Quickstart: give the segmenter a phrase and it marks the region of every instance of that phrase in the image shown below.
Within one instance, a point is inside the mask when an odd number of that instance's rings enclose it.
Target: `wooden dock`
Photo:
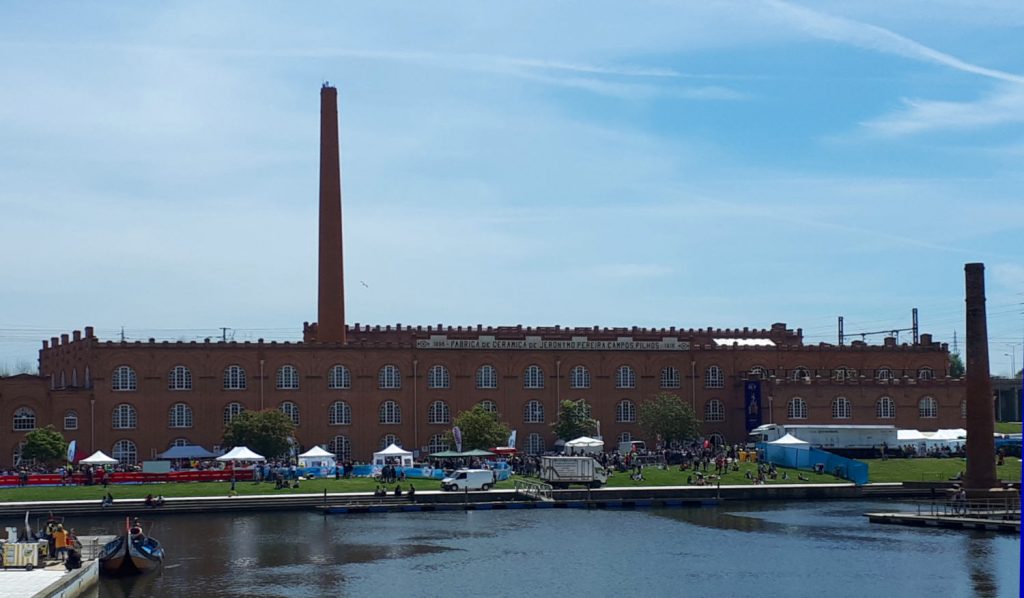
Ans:
[[[988,531],[1007,533],[1020,534],[1021,511],[1019,498],[1014,496],[994,499],[985,499],[957,502],[951,500],[923,502],[918,502],[916,512],[875,512],[864,514],[872,523],[893,524],[909,526]]]
[[[1020,519],[1012,520],[965,517],[957,516],[944,516],[903,512],[890,512],[886,513],[865,513],[872,523],[892,524],[921,527],[935,527],[953,529],[976,530],[1020,534]]]

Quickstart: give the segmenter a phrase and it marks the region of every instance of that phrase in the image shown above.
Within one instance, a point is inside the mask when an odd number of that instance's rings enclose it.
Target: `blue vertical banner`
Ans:
[[[745,412],[746,431],[749,432],[762,424],[761,380],[752,380],[744,382]]]
[[[456,425],[452,430],[453,436],[456,446],[456,452],[462,452],[462,434],[460,428]]]

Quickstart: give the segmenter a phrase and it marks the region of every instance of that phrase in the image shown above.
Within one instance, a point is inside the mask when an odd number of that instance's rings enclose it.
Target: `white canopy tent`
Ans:
[[[246,447],[242,446],[243,447],[235,447],[227,453],[221,456],[216,458],[216,460],[224,462],[233,461],[266,461],[266,458],[254,452]]]
[[[114,465],[118,463],[118,460],[110,457],[101,451],[97,451],[92,455],[78,462],[81,464],[90,465]]]
[[[298,456],[299,467],[304,468],[312,467],[319,468],[332,468],[336,466],[335,458],[335,454],[329,452],[318,446],[314,447]]]
[[[565,453],[580,452],[594,454],[601,453],[604,448],[604,444],[603,440],[584,436],[565,442],[563,449]]]
[[[810,448],[810,444],[788,433],[787,434],[774,441],[766,443],[770,445],[784,446],[796,448]]]
[[[385,466],[389,460],[394,461],[401,467],[413,467],[413,456],[411,452],[401,448],[393,443],[386,448],[373,454],[373,466]]]

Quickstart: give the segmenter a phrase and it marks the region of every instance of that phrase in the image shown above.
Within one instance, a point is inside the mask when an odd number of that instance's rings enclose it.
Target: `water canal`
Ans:
[[[866,521],[864,511],[892,509],[893,503],[835,501],[784,503],[729,503],[717,508],[618,510],[526,510],[323,516],[310,512],[161,516],[149,513],[152,533],[164,543],[169,553],[163,571],[156,575],[126,580],[103,579],[97,594],[102,598],[128,596],[379,596],[406,598],[444,595],[487,596],[551,595],[556,596],[877,596],[1018,596],[1020,547],[1018,537],[985,533],[880,526]],[[117,521],[83,517],[72,524],[81,533],[113,533]]]

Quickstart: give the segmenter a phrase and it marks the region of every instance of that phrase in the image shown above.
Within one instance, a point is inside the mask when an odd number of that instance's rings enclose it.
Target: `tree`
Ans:
[[[295,426],[291,419],[279,410],[271,409],[262,411],[244,411],[233,419],[225,429],[223,442],[228,447],[246,446],[252,450],[268,458],[276,458],[286,454],[291,446],[289,440],[294,434]]]
[[[564,400],[560,403],[557,421],[552,425],[557,437],[567,441],[583,436],[594,435],[597,429],[597,422],[590,415],[590,409],[585,400],[581,399],[576,401]]]
[[[638,411],[638,421],[640,425],[651,438],[659,439],[664,446],[674,442],[683,442],[691,440],[698,436],[698,420],[692,407],[684,402],[676,395],[669,393],[660,393],[652,398],[640,404]]]
[[[65,461],[67,450],[67,445],[62,434],[55,429],[51,424],[43,428],[34,430],[25,434],[25,443],[22,453],[22,457],[27,460],[35,460],[47,465],[52,465]]]
[[[471,410],[460,412],[455,419],[454,425],[459,428],[462,436],[462,451],[477,449],[486,449],[499,446],[504,446],[510,434],[509,427],[500,421],[500,416],[485,409],[479,405],[475,405]],[[445,438],[451,446],[455,446],[452,432],[448,431]]]
[[[954,378],[962,378],[965,373],[965,365],[958,353],[951,353],[949,359],[949,366],[950,376]]]

